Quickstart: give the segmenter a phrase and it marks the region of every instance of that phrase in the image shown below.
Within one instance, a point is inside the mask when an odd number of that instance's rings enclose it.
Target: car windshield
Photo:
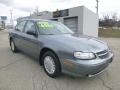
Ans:
[[[48,34],[46,35],[50,34],[48,35],[61,34],[72,34],[73,32],[68,28],[66,26],[59,22],[53,21],[37,21],[37,24],[40,34]]]

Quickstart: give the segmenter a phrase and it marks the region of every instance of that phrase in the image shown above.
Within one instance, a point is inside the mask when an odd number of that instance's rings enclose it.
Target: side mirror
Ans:
[[[16,31],[21,31],[17,28],[15,28]]]
[[[36,32],[31,30],[30,30],[26,32],[28,33],[27,34],[35,36],[37,36]]]

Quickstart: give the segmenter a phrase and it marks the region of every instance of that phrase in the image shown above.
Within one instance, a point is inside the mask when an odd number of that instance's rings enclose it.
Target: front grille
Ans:
[[[109,51],[107,50],[103,50],[105,51],[98,52],[96,53],[99,58],[103,59],[108,57],[109,55]]]

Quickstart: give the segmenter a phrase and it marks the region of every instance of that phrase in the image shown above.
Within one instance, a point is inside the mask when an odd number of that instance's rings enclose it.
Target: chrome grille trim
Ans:
[[[108,52],[108,50],[104,50],[104,51],[97,52],[98,55],[101,54]]]
[[[107,50],[106,50],[96,53],[99,58],[103,59],[108,57],[109,55],[109,51]]]
[[[101,54],[97,55],[99,56],[102,56],[108,54],[108,52]]]

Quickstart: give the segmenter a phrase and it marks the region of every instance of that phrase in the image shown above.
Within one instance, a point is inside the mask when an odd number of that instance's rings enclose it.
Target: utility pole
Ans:
[[[10,13],[10,18],[11,16],[10,21],[10,22],[13,28],[14,24],[13,19],[13,10],[11,8]]]
[[[96,0],[97,5],[96,6],[96,12],[99,16],[99,0]]]
[[[98,16],[98,28],[99,26],[99,0],[96,0],[96,5],[97,3],[96,8],[96,12]]]

